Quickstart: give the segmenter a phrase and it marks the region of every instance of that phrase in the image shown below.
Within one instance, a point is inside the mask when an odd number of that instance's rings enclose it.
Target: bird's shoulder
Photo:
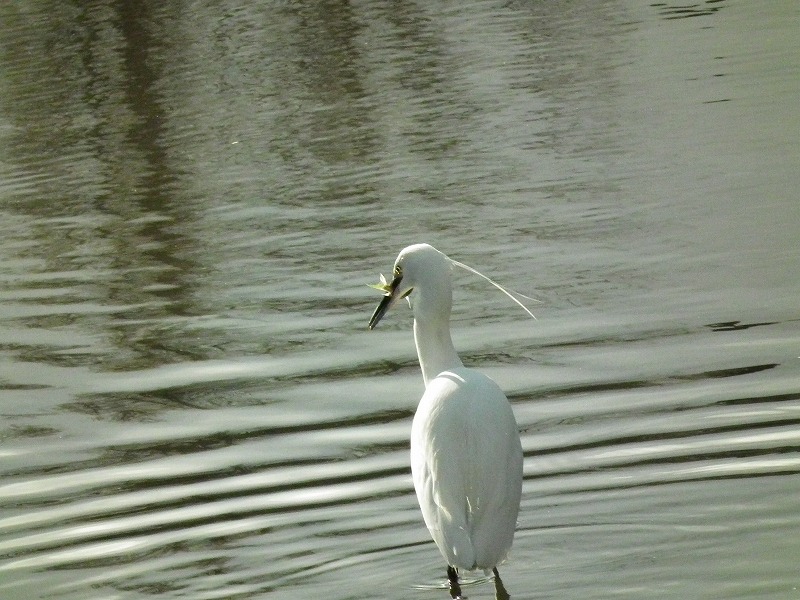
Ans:
[[[484,386],[497,387],[496,382],[484,373],[475,369],[463,366],[445,370],[438,374],[431,382],[446,382],[460,386]]]
[[[441,398],[456,396],[471,396],[490,397],[495,396],[505,400],[505,395],[495,381],[480,371],[466,367],[459,367],[443,371],[430,381],[426,387],[425,395]]]

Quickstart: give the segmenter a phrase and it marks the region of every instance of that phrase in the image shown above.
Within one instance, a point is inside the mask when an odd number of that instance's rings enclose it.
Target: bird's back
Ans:
[[[520,502],[522,474],[522,452],[516,423],[509,403],[502,391],[491,379],[476,371],[462,367],[441,373],[429,382],[414,418],[411,437],[411,465],[415,488],[425,521],[438,547],[450,565],[465,569],[491,569],[504,559],[512,543]]]

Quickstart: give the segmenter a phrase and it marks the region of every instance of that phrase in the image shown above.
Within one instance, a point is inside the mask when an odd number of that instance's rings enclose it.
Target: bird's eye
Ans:
[[[393,273],[395,277],[401,277],[402,275],[402,270],[400,266],[398,265],[394,267],[394,269]]]

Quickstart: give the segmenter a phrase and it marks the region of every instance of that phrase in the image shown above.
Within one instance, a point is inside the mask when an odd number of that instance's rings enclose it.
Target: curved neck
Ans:
[[[440,295],[438,305],[428,304],[426,296],[422,292],[413,304],[414,320],[414,337],[425,386],[442,371],[463,366],[461,361],[453,345],[450,332],[449,321],[451,306],[451,294],[447,295],[445,303]]]

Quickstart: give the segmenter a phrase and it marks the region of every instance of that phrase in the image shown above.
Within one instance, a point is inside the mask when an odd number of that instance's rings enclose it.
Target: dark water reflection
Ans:
[[[100,1],[13,3],[0,7],[0,415],[0,594],[4,598],[448,598],[444,568],[422,524],[410,482],[407,449],[410,420],[422,387],[405,312],[398,311],[379,333],[365,331],[375,298],[366,287],[407,243],[425,240],[542,301],[535,323],[479,280],[458,276],[453,337],[466,362],[493,375],[510,396],[522,431],[526,476],[518,535],[502,578],[512,597],[792,598],[798,595],[800,448],[800,282],[797,119],[798,67],[794,3],[513,2],[441,3],[139,3]],[[493,596],[493,585],[481,577],[463,586],[472,598]]]

